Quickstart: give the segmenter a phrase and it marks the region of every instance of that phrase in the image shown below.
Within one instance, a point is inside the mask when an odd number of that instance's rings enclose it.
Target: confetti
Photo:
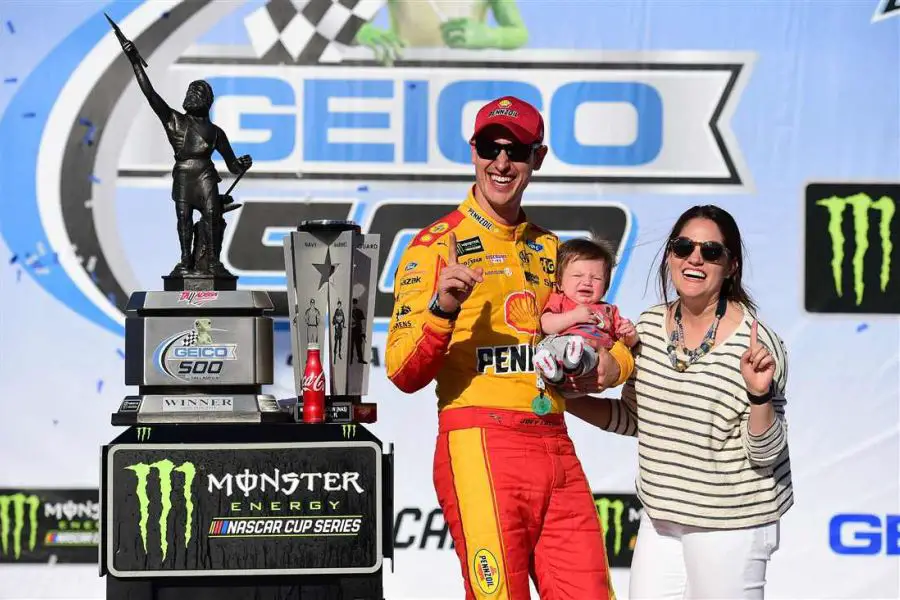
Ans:
[[[95,125],[88,119],[83,117],[79,119],[79,124],[83,126],[88,128],[82,140],[82,145],[92,146],[94,142],[94,136],[96,129]]]
[[[15,254],[10,258],[9,263],[10,264],[14,264],[16,263],[18,259],[18,255],[16,254]]]
[[[170,16],[170,11],[166,11],[162,14],[162,18],[164,19],[168,19]]]
[[[92,208],[93,204],[93,200],[91,199],[84,201],[84,207],[90,209]]]
[[[27,112],[22,114],[23,118],[34,118],[36,115],[36,113],[32,112]]]
[[[864,323],[861,324],[856,327],[856,333],[860,333],[868,329],[868,324]]]
[[[7,20],[6,24],[8,29],[11,34],[15,34],[15,29],[13,24],[11,21]]]
[[[53,419],[52,422],[54,426],[58,425],[59,421],[57,419]]]
[[[120,349],[117,349],[117,354],[118,354],[120,358],[125,359],[125,354],[124,350]]]
[[[94,175],[92,173],[89,177],[89,180],[94,183],[98,184],[101,183],[101,180]]]
[[[101,379],[100,378],[97,382],[97,393],[101,393],[104,383],[105,382]]]
[[[93,273],[94,272],[96,268],[97,258],[96,256],[91,256],[88,260],[85,268],[89,272]]]
[[[21,269],[20,269],[17,270],[17,275],[16,280],[18,284],[21,281],[22,271]]]
[[[366,185],[359,185],[357,191],[361,192],[365,192],[368,191],[368,186]]]
[[[38,255],[31,255],[30,253],[26,253],[24,261],[26,268],[32,269],[35,273],[41,274],[45,274],[49,272],[49,269],[41,263]]]
[[[107,298],[111,304],[116,305],[116,300],[115,296],[111,291],[107,296]]]
[[[16,77],[9,77],[4,79],[4,83],[8,84],[17,83],[17,81],[18,81]]]

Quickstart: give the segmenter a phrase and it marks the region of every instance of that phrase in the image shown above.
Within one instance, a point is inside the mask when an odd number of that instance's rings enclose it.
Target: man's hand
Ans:
[[[454,233],[449,233],[448,238],[448,264],[440,272],[437,288],[438,292],[438,304],[443,312],[454,313],[471,294],[475,285],[483,280],[483,268],[478,268],[474,270],[457,262],[457,253],[456,238]]]
[[[238,157],[237,161],[243,171],[247,170],[251,167],[253,163],[252,158],[250,155],[245,154],[245,155]]]
[[[570,376],[558,387],[567,392],[578,392],[582,394],[592,394],[599,393],[612,386],[619,379],[620,368],[617,362],[606,349],[598,345],[596,341],[585,339],[585,343],[595,348],[598,356],[598,363],[596,371],[579,377]]]

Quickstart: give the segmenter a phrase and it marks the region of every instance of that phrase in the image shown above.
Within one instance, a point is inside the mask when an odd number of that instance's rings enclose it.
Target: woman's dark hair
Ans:
[[[685,225],[690,221],[697,218],[706,219],[716,223],[723,237],[723,242],[728,252],[728,257],[736,263],[735,271],[731,276],[726,278],[720,293],[730,300],[744,304],[755,314],[757,307],[742,283],[743,261],[743,244],[738,226],[732,215],[725,210],[714,205],[700,205],[692,207],[683,213],[675,223],[668,237],[666,238],[659,270],[659,278],[658,283],[663,301],[668,305],[668,291],[670,279],[667,258],[672,240],[679,236]]]

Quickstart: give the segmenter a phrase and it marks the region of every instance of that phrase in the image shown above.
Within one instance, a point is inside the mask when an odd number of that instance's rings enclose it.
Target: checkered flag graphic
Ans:
[[[362,26],[373,18],[378,11],[386,4],[386,0],[271,0],[244,18],[251,43],[258,58],[267,63],[295,63],[300,64],[337,63],[342,61],[342,47],[350,46]]]
[[[195,346],[198,335],[195,329],[184,336],[182,340],[182,346],[184,347]]]

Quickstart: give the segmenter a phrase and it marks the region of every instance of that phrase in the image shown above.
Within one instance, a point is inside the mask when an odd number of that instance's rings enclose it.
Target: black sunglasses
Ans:
[[[513,162],[527,162],[530,158],[535,149],[539,148],[541,144],[524,144],[520,143],[500,144],[488,139],[476,139],[474,142],[476,152],[481,159],[488,160],[493,160],[497,158],[502,150],[506,150],[509,160]]]
[[[711,241],[697,242],[686,237],[678,237],[669,241],[669,246],[674,255],[683,259],[688,257],[693,253],[694,247],[699,246],[702,258],[706,261],[711,262],[715,262],[721,259],[724,255],[728,254],[727,248],[720,242]]]

